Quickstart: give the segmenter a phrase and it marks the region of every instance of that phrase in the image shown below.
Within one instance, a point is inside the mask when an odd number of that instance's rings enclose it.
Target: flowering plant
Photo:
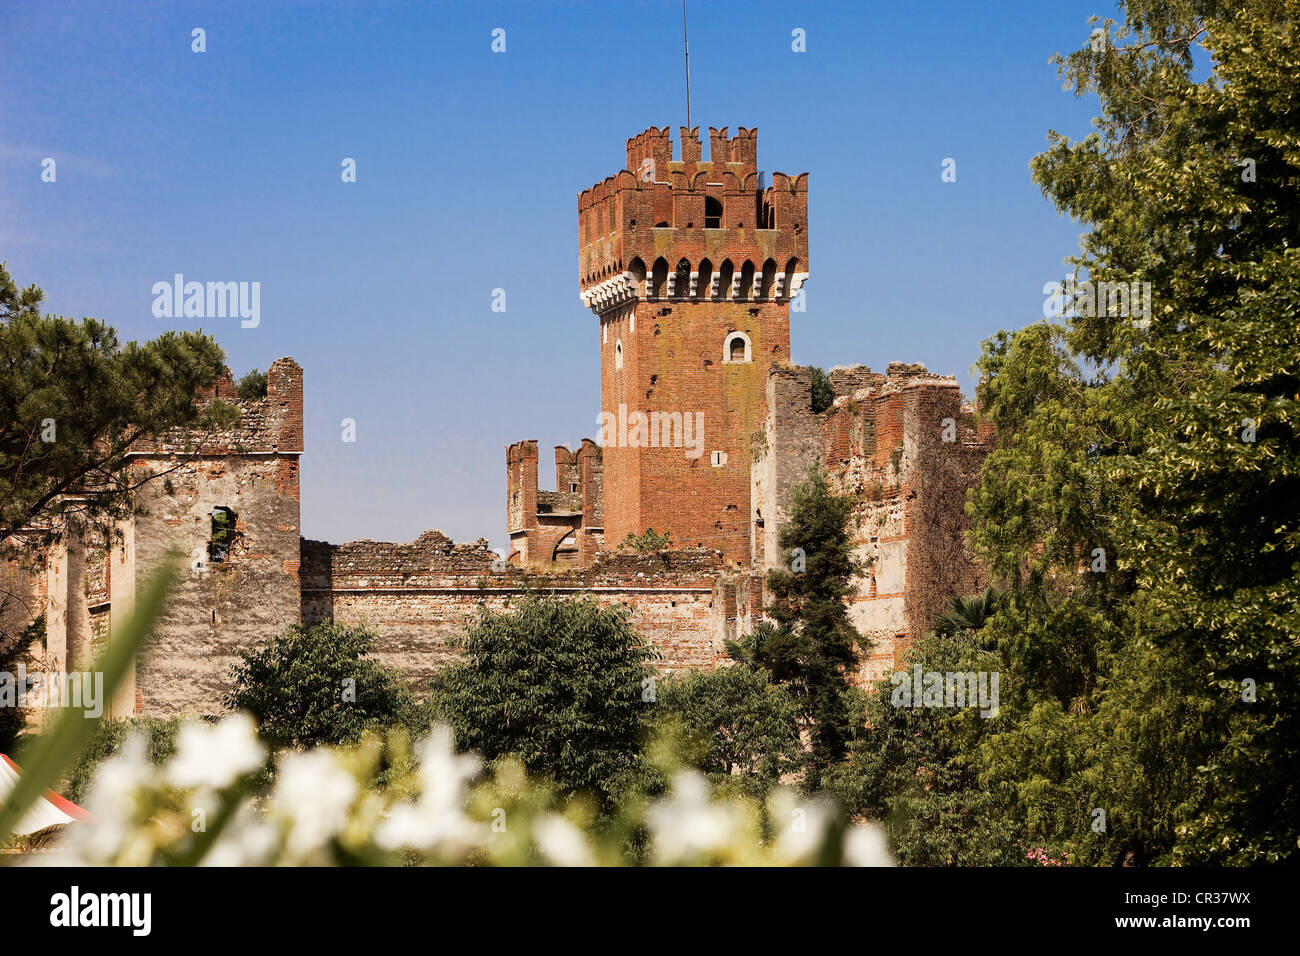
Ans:
[[[808,865],[812,864],[891,865],[883,831],[872,825],[848,825],[829,800],[803,798],[788,788],[776,787],[765,802],[714,795],[706,778],[694,770],[673,770],[665,794],[632,796],[611,815],[598,815],[595,805],[581,798],[562,799],[547,783],[529,779],[519,762],[503,759],[488,772],[475,756],[455,752],[450,730],[439,726],[413,749],[402,732],[368,735],[356,746],[279,752],[270,763],[269,786],[258,787],[267,778],[268,754],[250,717],[237,713],[215,724],[187,723],[179,730],[176,753],[161,766],[149,761],[143,736],[132,736],[117,755],[100,766],[86,801],[93,818],[73,825],[51,851],[33,855],[32,863],[56,865],[543,865]]]

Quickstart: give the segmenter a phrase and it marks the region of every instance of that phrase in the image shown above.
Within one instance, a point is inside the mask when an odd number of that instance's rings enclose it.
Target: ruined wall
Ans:
[[[853,551],[865,568],[851,601],[850,618],[866,642],[859,676],[873,680],[892,670],[905,646],[929,628],[951,599],[983,588],[983,575],[965,548],[965,491],[975,480],[992,438],[976,435],[970,410],[963,407],[955,378],[930,374],[923,366],[893,363],[883,375],[863,366],[833,369],[830,378],[836,394],[834,405],[820,414],[812,413],[810,370],[791,366],[773,368],[768,378],[768,415],[762,440],[755,442],[753,488],[763,526],[756,524],[753,543],[755,572],[768,570],[781,559],[777,541],[791,487],[801,481],[809,464],[818,460],[827,470],[836,488],[855,497]]]
[[[152,477],[138,494],[139,511],[124,542],[112,557],[137,590],[171,550],[182,555],[183,566],[153,639],[137,660],[134,689],[139,714],[214,713],[229,685],[228,672],[239,650],[257,646],[299,619],[301,606],[300,584],[299,457],[302,450],[302,370],[289,359],[280,359],[269,368],[267,397],[258,401],[238,402],[228,377],[218,383],[217,395],[241,408],[240,427],[208,438],[197,451],[192,449],[193,435],[170,435],[131,461],[136,480]],[[225,555],[213,552],[215,508],[227,508],[234,514]],[[114,591],[114,616],[134,595]]]
[[[535,439],[515,443],[507,447],[507,527],[510,543],[509,562],[516,565],[536,567],[557,563],[567,565],[589,565],[603,546],[603,468],[601,448],[589,439],[584,439],[577,452],[563,446],[555,447],[556,491],[541,491],[538,486],[538,448]]]
[[[428,531],[409,544],[365,541],[336,545],[315,541],[302,541],[302,611],[304,623],[368,624],[379,634],[375,657],[400,669],[411,682],[421,683],[455,654],[447,645],[448,638],[463,632],[482,607],[500,611],[532,592],[560,597],[593,597],[603,605],[621,604],[630,608],[633,627],[664,655],[659,667],[666,672],[712,667],[722,650],[723,608],[714,602],[714,584],[720,565],[716,552],[668,552],[663,555],[600,554],[592,566],[539,575],[522,568],[497,564],[485,538],[471,544],[455,544],[438,531]]]

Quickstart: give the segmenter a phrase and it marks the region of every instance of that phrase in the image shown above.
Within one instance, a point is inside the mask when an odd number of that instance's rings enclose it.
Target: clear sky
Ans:
[[[302,533],[327,540],[409,540],[428,528],[505,545],[505,445],[527,437],[541,442],[544,488],[553,487],[549,448],[593,435],[599,406],[598,321],[578,300],[576,194],[624,166],[626,139],[648,127],[684,124],[681,2],[352,4],[188,3],[41,4],[0,0],[0,254],[18,283],[43,286],[49,312],[106,319],[126,338],[147,339],[172,326],[214,331],[236,376],[289,354],[306,369],[306,447],[302,471]],[[1085,44],[1090,14],[1116,15],[1106,0],[791,3],[689,2],[692,123],[759,128],[759,169],[810,174],[807,311],[792,320],[793,360],[823,366],[919,361],[973,389],[970,368],[985,336],[1041,318],[1044,283],[1060,279],[1081,230],[1044,200],[1027,167],[1050,129],[1082,137],[1097,104],[1065,92],[1048,57]],[[152,286],[180,272],[189,280],[261,282],[261,324],[247,329],[235,319],[156,319]],[[357,442],[341,442],[341,419],[357,420]],[[357,182],[341,182],[343,158],[356,159]],[[956,159],[957,182],[941,181],[943,159]],[[206,53],[192,52],[192,29],[206,30]],[[56,182],[41,181],[44,158],[56,159]],[[506,289],[506,312],[491,311],[494,288]],[[491,51],[493,29],[505,29],[506,52]],[[791,50],[794,29],[806,31],[806,53]]]

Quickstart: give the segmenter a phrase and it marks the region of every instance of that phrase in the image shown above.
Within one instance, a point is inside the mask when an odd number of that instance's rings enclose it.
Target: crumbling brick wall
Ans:
[[[821,462],[837,488],[855,497],[853,550],[864,568],[851,601],[850,618],[864,638],[860,678],[874,679],[893,669],[906,645],[928,629],[953,597],[973,593],[983,587],[983,574],[966,549],[964,500],[993,441],[989,434],[976,434],[970,409],[963,407],[955,378],[930,374],[922,365],[891,364],[883,375],[863,366],[833,369],[830,377],[836,396],[833,406],[818,415],[811,411],[811,373],[807,368],[775,366],[768,375],[768,413],[763,434],[754,449],[754,497],[764,522],[754,532],[755,571],[768,571],[781,559],[777,542],[791,488],[802,480],[810,463]]]
[[[361,541],[338,545],[303,540],[302,614],[304,623],[367,624],[379,634],[376,655],[418,685],[455,655],[447,640],[463,632],[482,609],[501,610],[531,593],[565,598],[591,596],[603,605],[622,605],[630,609],[632,625],[663,655],[658,665],[665,672],[711,668],[723,649],[720,642],[722,608],[714,603],[714,585],[719,569],[719,555],[705,551],[673,551],[653,555],[601,553],[590,567],[563,569],[541,575],[516,566],[501,566],[485,540],[458,545],[437,531],[428,531],[409,544]]]
[[[170,551],[182,555],[181,571],[150,645],[137,657],[134,686],[128,691],[137,698],[137,711],[147,715],[216,712],[229,685],[228,672],[239,651],[258,646],[299,619],[301,610],[299,457],[302,451],[303,380],[301,367],[285,357],[270,366],[266,398],[240,402],[228,373],[216,384],[215,395],[241,409],[239,427],[210,437],[197,451],[192,448],[194,434],[179,433],[166,436],[131,459],[136,479],[151,478],[138,493],[138,512],[111,559],[121,567],[130,587],[113,589],[113,615],[126,610],[134,593]],[[233,516],[225,554],[214,554],[214,510],[228,508]]]

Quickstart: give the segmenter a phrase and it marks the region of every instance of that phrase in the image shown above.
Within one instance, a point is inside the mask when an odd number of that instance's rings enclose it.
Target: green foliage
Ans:
[[[238,382],[237,389],[239,398],[244,401],[253,401],[265,398],[268,390],[268,381],[266,373],[254,368],[244,375]]]
[[[733,657],[765,668],[776,682],[787,685],[799,699],[805,720],[810,726],[812,742],[807,779],[808,787],[817,789],[824,771],[843,757],[850,723],[845,694],[862,639],[849,620],[846,600],[853,590],[852,581],[860,569],[854,557],[849,523],[854,503],[851,497],[833,493],[824,470],[811,468],[805,481],[792,488],[788,521],[780,531],[779,544],[786,556],[787,568],[769,571],[766,587],[773,598],[766,611],[771,620],[759,624],[748,637],[728,648]]]
[[[102,762],[118,753],[128,737],[133,734],[142,734],[148,742],[148,756],[152,764],[160,765],[166,762],[176,751],[176,736],[182,721],[179,717],[164,719],[139,717],[101,721],[87,745],[78,755],[67,776],[67,786],[61,793],[74,802],[84,802],[95,773]]]
[[[834,388],[827,373],[819,367],[810,365],[811,393],[811,409],[813,413],[820,413],[831,407],[835,398]]]
[[[1300,116],[1292,106],[1300,60],[1297,0],[1264,0],[1248,5],[1129,0],[1123,24],[1103,23],[1108,38],[1060,61],[1069,85],[1102,101],[1095,132],[1077,143],[1051,133],[1049,149],[1033,161],[1034,178],[1058,207],[1088,227],[1074,268],[1092,282],[1151,283],[1150,316],[1084,305],[1057,325],[1039,324],[989,340],[980,363],[984,405],[1000,436],[970,501],[974,542],[1009,592],[986,628],[1014,688],[981,751],[982,775],[1035,837],[1085,863],[1243,864],[1295,860],[1300,833],[1300,489],[1300,377],[1294,361],[1300,334],[1300,203]],[[1198,44],[1208,56],[1212,75],[1197,80]],[[1091,827],[1096,808],[1106,811],[1106,831]]]
[[[783,775],[798,772],[802,762],[798,703],[786,687],[772,683],[766,670],[740,663],[710,672],[693,672],[663,681],[657,693],[661,722],[677,728],[686,762],[706,773],[718,791],[732,791],[762,798]]]
[[[623,790],[644,784],[648,771],[640,750],[654,710],[647,698],[655,673],[650,664],[656,653],[634,632],[624,608],[600,608],[594,601],[546,599],[533,596],[507,612],[484,612],[457,643],[463,657],[436,674],[430,686],[429,706],[433,717],[453,727],[458,747],[476,752],[492,762],[508,755],[518,756],[530,774],[550,777],[564,793],[592,792],[608,806]]]
[[[98,717],[89,717],[82,708],[64,708],[53,722],[53,727],[25,742],[16,759],[24,771],[0,808],[0,847],[10,839],[13,828],[42,793],[53,786],[89,743],[99,722]],[[139,593],[138,599],[114,640],[96,661],[94,670],[102,674],[105,698],[110,700],[145,639],[161,615],[164,598],[175,578],[177,556],[169,553]]]
[[[46,617],[42,614],[20,632],[11,636],[0,631],[0,674],[13,675],[16,683],[19,664],[26,660],[29,648],[38,641],[43,647],[46,640]],[[11,753],[25,725],[25,714],[22,708],[11,706],[0,706],[0,752]],[[4,611],[9,603],[16,599],[11,595],[5,593],[0,599],[0,611]]]
[[[670,549],[672,545],[670,533],[657,534],[653,528],[648,528],[639,536],[629,532],[619,546],[619,550],[632,551],[643,554],[651,554]]]
[[[212,385],[223,366],[223,353],[212,337],[193,332],[167,332],[147,344],[120,343],[112,328],[94,319],[72,320],[39,314],[42,292],[33,286],[20,291],[0,263],[0,385],[0,513],[0,541],[39,525],[71,508],[85,518],[113,517],[129,508],[131,487],[125,457],[144,439],[176,426],[204,427],[229,420],[230,405],[216,402],[202,413],[195,403],[196,390]]]
[[[367,627],[325,623],[307,627],[295,625],[260,648],[241,652],[242,661],[230,669],[234,687],[224,700],[228,709],[246,711],[259,722],[259,734],[272,749],[356,742],[368,727],[419,726],[420,718],[412,693],[395,670],[367,657],[373,649],[375,635]]]

